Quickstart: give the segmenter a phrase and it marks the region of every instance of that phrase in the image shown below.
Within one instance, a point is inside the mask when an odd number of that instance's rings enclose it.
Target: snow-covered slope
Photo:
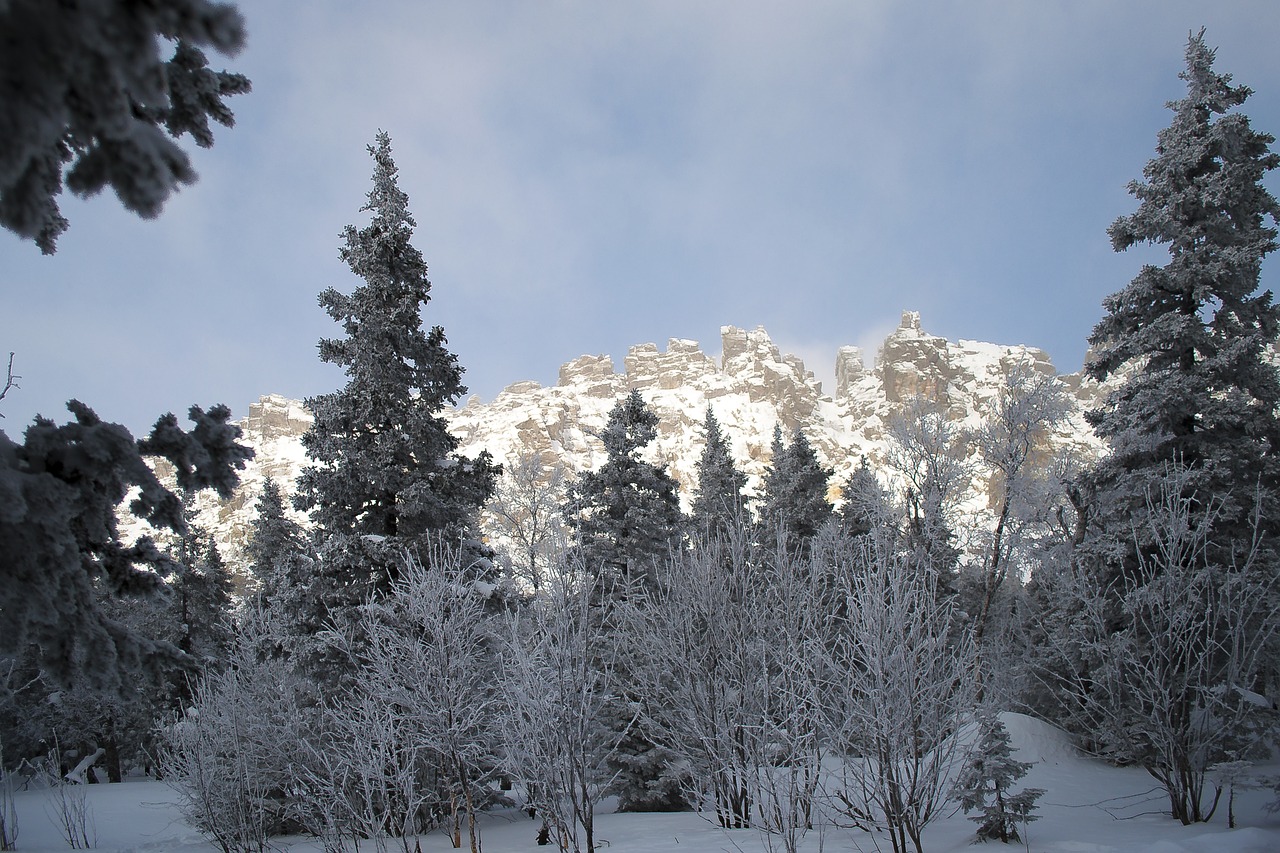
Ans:
[[[651,342],[631,347],[619,372],[608,356],[584,355],[562,366],[556,386],[545,387],[533,382],[516,382],[487,403],[475,397],[447,416],[466,456],[487,450],[501,463],[530,452],[551,453],[573,471],[591,470],[604,462],[604,447],[592,433],[604,426],[608,411],[627,391],[638,388],[660,419],[659,438],[649,449],[651,459],[665,464],[679,482],[685,505],[696,485],[695,467],[703,447],[702,425],[708,404],[712,407],[753,490],[770,462],[770,444],[775,423],[787,434],[802,427],[823,462],[835,471],[829,496],[839,498],[838,486],[865,455],[873,469],[883,471],[887,446],[886,425],[893,413],[918,394],[938,399],[952,419],[966,427],[978,426],[1012,366],[1025,363],[1050,376],[1057,373],[1045,352],[1024,345],[1006,346],[964,340],[951,342],[923,331],[918,313],[906,311],[899,327],[884,341],[870,369],[855,347],[841,347],[836,356],[836,389],[828,396],[799,358],[781,353],[763,329],[722,328],[719,359],[706,354],[695,341],[671,339],[663,350]],[[264,476],[271,475],[288,490],[306,461],[298,439],[311,422],[302,404],[272,395],[251,405],[242,425],[245,440],[259,454],[245,472],[240,492],[226,504],[204,495],[201,518],[223,544],[233,563],[238,561]],[[1081,414],[1098,397],[1097,385],[1072,374],[1060,377],[1078,408],[1051,440],[1089,456],[1101,450]],[[981,516],[988,485],[978,478],[969,494],[969,509]]]

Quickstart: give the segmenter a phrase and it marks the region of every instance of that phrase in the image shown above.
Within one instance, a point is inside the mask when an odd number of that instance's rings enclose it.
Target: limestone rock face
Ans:
[[[909,311],[880,347],[872,369],[866,369],[860,349],[842,346],[836,354],[836,395],[828,396],[799,358],[781,352],[763,328],[722,327],[719,360],[704,352],[695,341],[672,338],[663,350],[651,342],[630,347],[619,374],[608,355],[583,355],[561,366],[555,387],[527,381],[510,384],[489,403],[472,396],[465,406],[445,414],[465,456],[488,450],[499,463],[535,453],[561,462],[572,472],[592,470],[605,461],[604,447],[596,436],[619,397],[637,388],[660,419],[658,439],[647,449],[650,461],[663,463],[678,481],[686,508],[696,485],[695,467],[703,448],[702,424],[708,404],[715,410],[734,456],[749,478],[748,490],[758,489],[770,459],[770,444],[775,423],[787,434],[802,428],[823,463],[835,470],[829,494],[838,498],[838,487],[864,456],[886,485],[893,486],[886,463],[888,422],[916,395],[934,399],[964,429],[978,428],[1010,370],[1020,363],[1051,376],[1057,373],[1046,352],[1030,347],[947,340],[924,331],[919,313]],[[247,443],[259,453],[244,475],[239,493],[227,503],[205,496],[201,519],[214,531],[233,565],[240,559],[264,476],[274,476],[288,494],[306,460],[299,439],[312,421],[303,404],[270,395],[251,405],[241,424]],[[1054,445],[1089,457],[1102,449],[1080,414],[1099,400],[1098,384],[1075,375],[1059,377],[1078,409],[1051,438]],[[979,518],[987,506],[987,482],[973,482],[970,506]],[[977,448],[969,447],[969,462],[977,462]]]

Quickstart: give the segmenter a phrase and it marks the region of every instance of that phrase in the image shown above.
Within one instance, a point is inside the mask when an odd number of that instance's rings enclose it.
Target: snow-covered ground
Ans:
[[[1280,850],[1280,816],[1264,809],[1274,796],[1270,791],[1240,791],[1236,797],[1237,829],[1227,830],[1225,800],[1211,823],[1186,828],[1162,813],[1168,803],[1144,770],[1114,767],[1078,754],[1061,732],[1032,718],[1009,714],[1003,715],[1019,760],[1036,763],[1021,783],[1047,790],[1039,804],[1040,819],[1030,825],[1028,845],[1008,845],[1007,850],[1027,849],[1049,853],[1275,853]],[[137,853],[152,851],[216,853],[218,847],[185,824],[174,807],[174,794],[161,782],[138,780],[116,785],[93,785],[86,788],[98,850]],[[597,819],[597,836],[608,853],[712,853],[766,853],[771,845],[755,830],[724,831],[696,814],[614,814],[607,806]],[[50,816],[50,793],[31,789],[16,793],[20,851],[61,851],[68,847]],[[552,850],[535,846],[538,824],[516,810],[485,815],[482,842],[485,853]],[[931,853],[1002,849],[997,843],[971,848],[973,824],[958,814],[931,825],[925,832],[925,849]],[[889,840],[841,828],[809,833],[801,847],[804,852],[889,850]],[[302,838],[275,839],[276,848],[302,853],[321,852],[320,842]],[[443,833],[422,838],[422,849],[428,853],[444,853],[452,848]],[[388,850],[402,849],[394,840]]]

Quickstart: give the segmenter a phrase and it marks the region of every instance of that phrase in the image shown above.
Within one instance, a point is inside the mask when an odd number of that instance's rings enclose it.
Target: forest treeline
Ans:
[[[1149,267],[1105,302],[1086,372],[1112,389],[1087,418],[1109,450],[1098,461],[1055,456],[1045,438],[1069,412],[1056,379],[1014,368],[979,431],[963,433],[931,399],[913,400],[891,424],[887,470],[857,466],[832,504],[827,471],[801,429],[776,436],[760,494],[750,496],[711,407],[689,513],[682,513],[675,480],[644,456],[660,425],[638,391],[619,399],[601,433],[605,464],[573,479],[548,455],[518,458],[504,471],[487,455],[462,458],[441,414],[467,391],[442,328],[422,325],[431,287],[385,132],[369,150],[375,162],[365,225],[344,230],[341,256],[362,283],[319,295],[342,335],[320,341],[319,357],[345,371],[345,387],[306,402],[315,419],[303,442],[310,461],[291,496],[267,482],[248,547],[257,589],[237,603],[216,544],[192,520],[191,495],[206,487],[227,495],[248,455],[225,407],[193,408],[188,432],[169,414],[141,441],[74,401],[72,424],[36,420],[19,444],[0,433],[0,680],[0,742],[7,773],[42,764],[57,778],[83,779],[95,762],[114,781],[133,765],[164,775],[180,791],[187,818],[227,851],[266,850],[279,833],[311,833],[332,850],[412,845],[415,835],[444,826],[458,847],[481,848],[476,813],[500,803],[520,804],[537,818],[530,835],[570,851],[595,849],[594,810],[609,796],[624,810],[699,809],[727,828],[756,827],[793,852],[807,833],[834,823],[884,834],[895,851],[923,850],[922,830],[957,804],[973,816],[979,838],[1009,841],[1027,832],[1039,792],[1017,786],[1027,766],[1012,760],[999,711],[1029,712],[1069,730],[1088,751],[1148,770],[1183,824],[1210,820],[1270,754],[1280,721],[1279,376],[1274,359],[1280,312],[1260,283],[1263,259],[1274,250],[1280,206],[1262,182],[1280,159],[1238,109],[1251,92],[1215,70],[1203,32],[1188,39],[1184,96],[1132,194],[1139,205],[1108,230],[1116,251],[1144,242],[1168,247],[1168,263]],[[120,541],[115,513],[127,499],[131,512],[170,532],[160,540]],[[973,476],[990,481],[990,523],[976,525],[957,506]],[[166,459],[176,473],[176,493],[157,481],[145,459]],[[289,500],[313,522],[305,531],[285,512]],[[960,464],[976,445],[983,471]]]

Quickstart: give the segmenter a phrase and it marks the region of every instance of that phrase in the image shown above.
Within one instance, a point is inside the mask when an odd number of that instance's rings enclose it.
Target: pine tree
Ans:
[[[408,197],[399,187],[388,134],[379,131],[376,145],[368,148],[375,161],[373,185],[363,210],[372,212],[366,228],[346,227],[340,256],[363,282],[348,296],[330,287],[320,295],[320,305],[343,327],[345,338],[320,340],[320,360],[343,367],[349,379],[344,389],[308,400],[315,421],[302,440],[312,464],[299,478],[295,506],[310,512],[323,548],[317,571],[307,585],[326,622],[333,621],[340,631],[354,618],[353,610],[370,595],[385,593],[395,580],[395,556],[404,548],[424,559],[432,535],[470,539],[475,515],[493,491],[496,470],[486,452],[474,461],[456,455],[457,442],[440,413],[466,393],[456,356],[447,349],[444,331],[439,325],[423,331],[421,311],[429,300],[430,284],[422,254],[409,242],[416,223],[408,211]]]
[[[760,541],[767,547],[774,545],[780,535],[795,547],[806,549],[809,542],[832,517],[832,508],[826,497],[831,472],[822,466],[803,431],[797,428],[789,445],[783,446],[781,428],[775,424],[772,465],[765,475],[763,495],[759,509]]]
[[[854,469],[841,489],[844,502],[838,511],[844,532],[852,536],[864,535],[894,524],[895,512],[888,493],[881,484],[863,455],[859,467]]]
[[[725,535],[736,525],[744,523],[748,517],[744,492],[747,477],[736,466],[712,408],[708,405],[705,421],[706,444],[696,469],[698,476],[698,488],[693,497],[691,511],[694,529],[708,538]]]
[[[302,559],[309,551],[306,535],[301,526],[287,516],[283,494],[278,483],[272,477],[266,477],[262,492],[256,505],[256,515],[252,523],[246,548],[251,576],[259,585],[259,595],[263,602],[268,604],[280,594],[282,588],[296,571],[296,562]]]
[[[1254,496],[1260,489],[1263,519],[1276,519],[1277,484],[1280,480],[1280,422],[1275,415],[1280,399],[1280,380],[1266,353],[1280,333],[1280,312],[1269,291],[1258,292],[1262,261],[1274,248],[1280,205],[1262,183],[1265,174],[1280,165],[1280,157],[1268,148],[1274,137],[1251,129],[1247,116],[1234,111],[1252,92],[1213,70],[1215,51],[1206,46],[1203,30],[1189,39],[1186,51],[1186,96],[1169,104],[1174,121],[1158,134],[1157,155],[1128,190],[1140,201],[1136,213],[1118,218],[1108,231],[1117,252],[1140,243],[1168,245],[1169,262],[1163,268],[1147,264],[1126,288],[1105,299],[1106,314],[1089,337],[1094,352],[1086,370],[1099,382],[1119,374],[1124,380],[1088,418],[1112,451],[1084,480],[1092,497],[1089,519],[1103,534],[1092,543],[1110,565],[1107,578],[1132,569],[1132,549],[1125,546],[1132,529],[1141,531],[1144,496],[1156,493],[1168,464],[1185,465],[1194,472],[1193,490],[1226,502],[1213,548],[1230,548],[1231,539],[1244,543]]]
[[[228,499],[252,450],[236,443],[240,435],[225,406],[191,408],[192,431],[182,431],[172,413],[159,419],[148,438],[136,441],[122,425],[103,423],[91,409],[76,400],[67,405],[76,420],[60,426],[45,418],[36,418],[19,446],[0,431],[0,626],[0,655],[15,656],[31,648],[39,649],[39,666],[55,683],[68,684],[77,679],[94,690],[126,689],[145,667],[153,671],[174,659],[173,649],[141,636],[96,604],[100,589],[113,596],[157,590],[170,562],[149,537],[127,545],[118,534],[118,510],[132,487],[139,489],[128,510],[158,529],[185,530],[181,501],[158,481],[145,457],[166,459],[173,465],[179,490],[213,489]]]
[[[658,419],[635,390],[614,405],[601,436],[607,455],[606,463],[597,471],[584,473],[570,491],[568,523],[575,532],[578,553],[587,570],[612,582],[625,582],[652,577],[655,567],[679,541],[683,520],[679,507],[676,482],[662,467],[640,459],[641,451],[656,438]]]
[[[45,254],[53,254],[58,236],[69,227],[55,200],[65,183],[76,195],[91,197],[109,185],[127,208],[146,218],[155,216],[172,191],[197,178],[186,153],[170,139],[189,133],[201,148],[213,145],[209,119],[228,127],[235,121],[223,98],[250,91],[250,81],[241,74],[211,71],[201,45],[232,56],[246,40],[243,20],[234,5],[206,0],[168,0],[162,4],[108,0],[90,3],[49,3],[44,0],[8,0],[0,5],[0,28],[6,46],[0,53],[0,127],[5,128],[5,143],[0,148],[0,224],[23,237],[33,239]],[[162,62],[159,48],[167,41],[173,44],[173,58]]]
[[[571,489],[567,521],[576,534],[575,559],[594,579],[592,590],[598,615],[615,602],[626,600],[631,584],[654,584],[658,566],[680,543],[683,525],[677,497],[677,485],[664,468],[639,458],[642,450],[656,438],[658,419],[634,390],[615,405],[600,436],[608,457],[598,471],[584,473]],[[678,775],[673,772],[675,757],[670,750],[656,742],[646,726],[637,721],[638,700],[626,675],[629,654],[623,637],[611,636],[609,642],[617,644],[615,673],[620,694],[605,705],[602,722],[616,735],[616,745],[608,763],[614,779],[611,791],[619,796],[619,811],[662,811],[686,808]]]
[[[1021,840],[1017,827],[1037,819],[1032,813],[1037,799],[1044,793],[1044,789],[1026,788],[1016,793],[1010,793],[1011,786],[1026,773],[1033,765],[1013,759],[1008,731],[998,716],[993,715],[981,721],[980,738],[969,758],[966,766],[956,780],[953,796],[966,814],[977,809],[980,813],[968,818],[979,825],[976,835],[979,841],[999,840],[1004,843]]]

